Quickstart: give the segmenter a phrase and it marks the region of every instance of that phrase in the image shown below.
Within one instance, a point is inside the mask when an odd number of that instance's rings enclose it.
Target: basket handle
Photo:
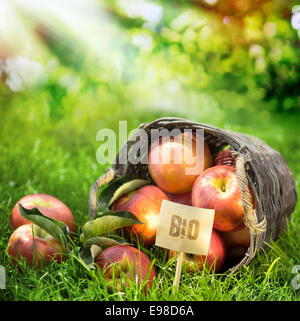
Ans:
[[[97,199],[97,195],[99,190],[101,186],[113,180],[116,174],[115,170],[113,168],[109,168],[106,172],[105,174],[98,178],[92,186],[90,190],[89,199],[89,209],[90,219],[93,219],[97,214],[98,210]]]
[[[261,234],[266,231],[266,221],[265,217],[260,223],[257,219],[256,211],[253,207],[251,197],[248,186],[248,181],[246,175],[245,167],[246,163],[251,160],[249,154],[244,155],[233,151],[232,154],[233,157],[236,157],[235,162],[236,170],[236,174],[238,178],[242,198],[242,202],[245,214],[244,217],[244,221],[245,225],[249,228],[251,233],[255,235]]]

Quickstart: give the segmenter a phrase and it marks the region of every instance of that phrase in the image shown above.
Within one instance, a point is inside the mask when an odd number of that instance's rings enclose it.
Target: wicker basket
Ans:
[[[166,128],[170,130],[177,128],[181,130],[188,129],[197,129],[204,130],[205,139],[209,146],[213,154],[215,154],[227,145],[231,145],[232,155],[235,159],[236,172],[239,180],[242,199],[245,215],[245,225],[249,227],[251,236],[250,245],[247,252],[238,264],[229,269],[233,273],[243,265],[247,265],[255,256],[258,249],[265,246],[271,239],[276,240],[281,232],[285,230],[287,226],[287,221],[294,209],[297,201],[297,196],[294,178],[285,160],[281,154],[256,137],[240,133],[220,129],[212,126],[178,118],[161,118],[149,123],[141,124],[138,129],[146,130],[148,137],[148,146],[150,146],[150,131],[153,129],[161,129]],[[112,167],[108,169],[106,173],[96,180],[90,191],[89,205],[90,217],[93,218],[97,213],[97,201],[99,188],[104,184],[108,183],[115,178],[125,174],[134,173],[138,174],[142,178],[150,178],[147,166],[140,163],[133,165],[129,163],[121,164],[119,160],[126,156],[130,157],[132,151],[131,147],[135,139],[131,139],[121,148]],[[251,197],[248,191],[248,185],[249,183],[255,198],[255,209],[252,208]]]

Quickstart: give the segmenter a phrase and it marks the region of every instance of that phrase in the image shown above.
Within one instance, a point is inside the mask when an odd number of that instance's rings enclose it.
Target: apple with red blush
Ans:
[[[196,207],[211,209],[215,209],[214,229],[224,232],[241,229],[244,225],[244,209],[242,203],[241,193],[235,167],[226,165],[218,165],[207,169],[198,176],[193,185],[192,192],[192,205]],[[253,207],[255,206],[254,196],[249,186],[249,193],[251,194]]]
[[[191,206],[192,206],[192,196],[191,192],[184,192],[186,193],[174,194],[167,193],[167,197],[168,196],[170,201],[184,205]]]
[[[148,246],[154,245],[155,241],[156,231],[160,210],[161,205],[163,200],[169,200],[168,196],[158,187],[153,185],[146,185],[134,191],[128,193],[120,197],[112,206],[112,211],[128,211],[134,214],[143,224],[136,224],[125,228],[125,231],[131,232],[133,236],[138,236],[143,243]]]
[[[231,149],[227,149],[227,150],[220,151],[214,158],[213,163],[215,165],[224,165],[235,166],[235,158],[232,156]]]
[[[36,225],[34,224],[25,224],[16,228],[11,235],[8,242],[8,246],[7,253],[11,257],[14,264],[18,264],[18,262],[22,257],[26,260],[28,265],[32,266],[36,263],[36,266],[41,266],[47,264],[53,260],[57,261],[59,263],[64,259],[63,248],[62,244],[49,234]]]
[[[151,177],[157,186],[161,188],[165,193],[178,194],[191,191],[193,183],[198,175],[205,169],[212,165],[212,155],[208,145],[202,136],[189,132],[184,132],[179,135],[160,138],[152,143],[150,149],[148,159],[148,169]]]
[[[222,237],[225,243],[227,248],[229,248],[237,246],[249,247],[250,243],[250,229],[246,226],[245,225],[240,229],[227,232],[221,232]]]
[[[147,289],[151,289],[153,281],[156,276],[156,273],[150,259],[142,252],[133,246],[125,245],[116,245],[108,248],[98,254],[94,260],[94,264],[103,271],[104,278],[113,286],[116,286],[119,291],[124,286],[129,287],[129,280],[134,281],[138,279],[139,285],[143,287],[144,291],[147,292]]]
[[[227,253],[227,257],[230,259],[240,259],[244,256],[248,249],[250,245],[250,232],[249,227],[245,226],[239,230],[235,230],[227,232],[221,232],[221,235],[224,241],[226,247]]]
[[[184,253],[184,264],[186,265],[189,272],[194,272],[198,270],[203,270],[204,268],[211,273],[211,272],[215,272],[215,273],[219,272],[222,268],[225,261],[226,255],[226,249],[225,244],[219,232],[212,230],[209,248],[206,256],[197,254]],[[173,257],[176,255],[176,251],[169,250],[169,257]]]
[[[33,194],[27,195],[21,198],[15,205],[12,211],[11,216],[11,223],[14,229],[15,229],[25,224],[29,224],[33,223],[21,216],[19,208],[19,203],[25,208],[29,210],[36,207],[42,214],[53,219],[60,221],[67,225],[70,231],[71,237],[76,231],[76,223],[73,215],[71,211],[66,204],[61,201],[55,197],[50,195],[40,193],[42,194]]]

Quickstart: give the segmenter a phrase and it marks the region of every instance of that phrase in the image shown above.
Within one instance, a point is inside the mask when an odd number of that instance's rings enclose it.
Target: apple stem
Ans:
[[[179,289],[180,278],[182,269],[183,260],[184,256],[184,252],[178,252],[177,262],[175,276],[173,286],[173,294],[177,293]]]

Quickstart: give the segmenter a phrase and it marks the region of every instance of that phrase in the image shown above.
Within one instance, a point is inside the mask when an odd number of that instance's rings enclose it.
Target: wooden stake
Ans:
[[[173,294],[177,293],[179,289],[180,279],[182,268],[183,260],[184,256],[184,252],[178,252],[177,262],[175,275],[174,279],[173,288]]]

